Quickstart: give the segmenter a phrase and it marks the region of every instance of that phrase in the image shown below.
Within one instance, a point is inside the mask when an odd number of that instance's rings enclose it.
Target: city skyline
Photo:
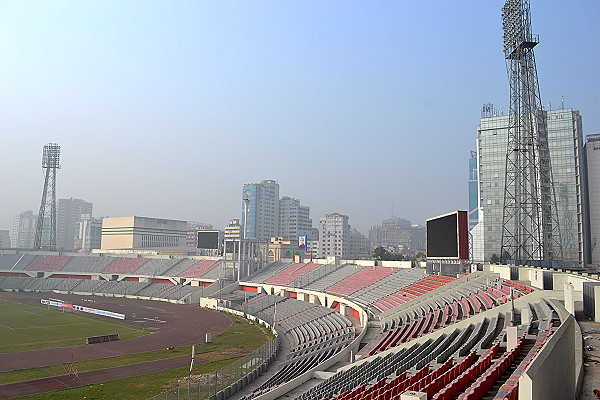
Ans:
[[[508,89],[503,54],[499,4],[471,1],[458,4],[417,4],[383,3],[376,6],[357,3],[148,3],[141,10],[132,3],[107,2],[100,4],[69,2],[42,4],[15,2],[0,5],[0,46],[3,56],[0,85],[0,131],[4,144],[0,148],[3,189],[0,198],[0,229],[10,229],[14,215],[28,209],[38,210],[43,183],[40,160],[43,145],[52,141],[61,145],[61,166],[57,178],[57,197],[83,198],[95,203],[95,215],[121,216],[134,215],[203,221],[222,228],[240,213],[239,187],[243,184],[272,178],[280,183],[282,192],[311,207],[312,220],[336,212],[350,216],[352,225],[365,234],[371,226],[390,216],[393,197],[395,214],[421,224],[429,217],[469,206],[464,159],[475,146],[475,129],[483,102],[507,109]],[[597,70],[600,66],[600,56],[583,42],[600,34],[594,19],[600,14],[598,1],[581,1],[575,8],[538,0],[532,2],[533,30],[542,40],[536,51],[544,106],[560,109],[562,95],[566,106],[582,111],[584,135],[600,132]]]

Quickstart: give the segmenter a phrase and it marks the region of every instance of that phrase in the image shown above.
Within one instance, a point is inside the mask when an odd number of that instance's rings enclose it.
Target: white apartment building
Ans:
[[[600,134],[595,134],[587,136],[586,146],[587,172],[589,195],[590,235],[591,263],[596,265],[600,265]]]
[[[312,229],[312,221],[310,218],[310,207],[299,204],[301,200],[285,196],[280,199],[279,206],[279,236],[283,237],[285,240],[296,241],[299,234],[307,234],[309,240],[313,238],[311,237]]]

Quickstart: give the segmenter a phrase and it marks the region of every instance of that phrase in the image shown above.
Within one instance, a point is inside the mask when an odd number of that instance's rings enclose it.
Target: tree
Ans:
[[[390,254],[390,252],[386,249],[381,246],[380,246],[376,248],[375,247],[373,254],[373,258],[377,260],[389,260]]]
[[[500,260],[497,254],[495,253],[493,253],[490,258],[490,263],[495,264],[499,263]]]

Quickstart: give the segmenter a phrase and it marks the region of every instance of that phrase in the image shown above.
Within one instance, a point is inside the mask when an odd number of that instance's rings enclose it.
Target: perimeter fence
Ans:
[[[270,364],[275,360],[279,346],[279,338],[275,337],[256,350],[249,354],[218,370],[202,375],[189,377],[188,382],[170,390],[150,398],[147,400],[225,400],[247,385],[267,370]]]

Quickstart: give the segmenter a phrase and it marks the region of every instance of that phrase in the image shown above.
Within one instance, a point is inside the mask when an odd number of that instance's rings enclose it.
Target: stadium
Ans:
[[[55,298],[66,304],[87,305],[83,299],[94,299],[93,307],[124,314],[125,322],[145,320],[148,328],[154,328],[172,315],[185,322],[151,335],[79,347],[88,359],[105,357],[107,353],[139,353],[157,348],[176,347],[204,342],[206,333],[216,334],[231,325],[223,312],[254,320],[276,333],[262,347],[215,372],[215,379],[187,380],[177,387],[160,393],[140,393],[137,398],[176,399],[274,399],[278,398],[315,399],[576,399],[583,380],[583,338],[574,314],[587,312],[588,320],[598,321],[595,304],[600,280],[598,274],[521,266],[495,265],[474,265],[469,273],[448,276],[416,263],[363,260],[279,260],[239,280],[223,278],[235,276],[223,259],[172,258],[7,251],[0,252],[0,287],[4,297],[39,303],[41,299]],[[73,356],[78,361],[83,357],[70,347],[0,355],[1,372],[54,364],[68,365]],[[0,385],[0,398],[11,398],[8,393],[19,393],[17,386],[31,388],[31,381]],[[190,354],[165,362],[165,368],[189,366]],[[128,376],[125,368],[101,378],[108,382]],[[60,378],[74,383],[79,378],[63,374]],[[2,335],[11,334],[3,324]],[[65,388],[61,384],[48,389]]]

